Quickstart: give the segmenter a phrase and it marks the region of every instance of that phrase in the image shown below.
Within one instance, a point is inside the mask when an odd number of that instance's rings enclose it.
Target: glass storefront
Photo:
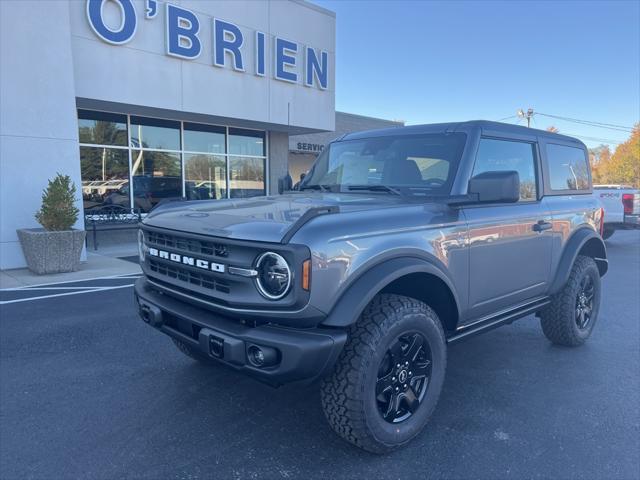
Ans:
[[[85,209],[106,205],[118,205],[147,212],[163,199],[184,197],[195,200],[250,197],[265,195],[266,155],[265,132],[261,131],[83,110],[78,110],[83,203]]]

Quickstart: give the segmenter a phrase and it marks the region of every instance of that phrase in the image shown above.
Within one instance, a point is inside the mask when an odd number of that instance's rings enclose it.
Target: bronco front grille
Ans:
[[[219,243],[190,238],[186,238],[169,234],[150,231],[145,232],[147,244],[154,246],[172,248],[188,252],[210,256],[228,257],[228,253],[227,246]]]
[[[163,263],[149,258],[149,269],[156,274],[179,280],[194,285],[199,286],[206,289],[213,290],[227,294],[230,293],[230,287],[228,283],[211,275],[205,273],[195,272],[181,267]]]

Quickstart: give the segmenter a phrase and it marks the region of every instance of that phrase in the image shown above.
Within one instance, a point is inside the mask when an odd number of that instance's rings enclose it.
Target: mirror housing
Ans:
[[[514,203],[518,201],[520,197],[520,186],[519,175],[517,171],[486,171],[471,178],[468,183],[468,195],[475,197],[475,201],[469,203]]]
[[[291,177],[287,172],[287,175],[283,176],[278,179],[278,194],[282,195],[285,191],[289,191],[292,190],[293,184],[293,182]]]

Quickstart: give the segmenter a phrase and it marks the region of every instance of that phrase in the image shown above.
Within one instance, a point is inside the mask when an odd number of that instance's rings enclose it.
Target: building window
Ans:
[[[231,198],[245,198],[263,195],[265,188],[264,178],[265,168],[265,160],[262,158],[236,157],[231,156],[229,159],[230,183],[230,194]]]
[[[234,155],[255,156],[265,156],[265,136],[264,132],[241,129],[233,128],[229,128],[229,153]]]
[[[186,197],[191,200],[197,200],[218,199],[227,198],[226,173],[227,169],[225,156],[221,155],[211,155],[200,153],[185,153],[184,164],[185,162],[185,179]]]
[[[180,122],[130,116],[131,128],[131,147],[136,148],[179,151],[181,149],[180,134]]]
[[[94,147],[80,146],[80,152],[83,202],[86,209],[102,205],[120,205],[130,209],[130,197],[128,193],[129,175],[129,161],[127,149],[117,149],[105,147]]]
[[[95,112],[80,110],[78,112],[79,134],[79,139],[80,143],[97,145],[120,146],[127,147],[127,116],[101,112]]]
[[[78,110],[79,133],[84,207],[88,209],[104,205],[119,205],[147,212],[163,199],[184,197],[193,200],[240,198],[264,195],[266,191],[265,181],[267,164],[265,132],[236,128],[84,110]]]

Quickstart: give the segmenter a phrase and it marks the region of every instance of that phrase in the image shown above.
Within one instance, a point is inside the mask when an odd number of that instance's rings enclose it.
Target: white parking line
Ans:
[[[132,274],[106,276],[72,280],[46,283],[31,285],[26,285],[23,287],[17,287],[20,288],[29,289],[33,289],[33,287],[43,287],[49,285],[61,285],[71,283],[88,282],[88,281],[108,279],[115,279],[119,278],[126,279],[135,279],[140,277],[143,273],[130,273]],[[0,291],[13,290],[11,289],[0,289]]]
[[[66,296],[88,293],[99,292],[118,289],[132,287],[134,284],[129,284],[127,285],[114,286],[106,287],[96,287],[92,289],[85,289],[77,291],[55,294],[33,297],[10,300],[4,301],[0,301],[0,305],[24,302],[45,299]],[[25,292],[31,289],[23,289]]]
[[[93,287],[89,286],[83,287],[77,286],[79,287],[19,287],[0,289],[0,292],[24,291],[36,291],[43,290],[47,291],[52,290],[74,290],[89,289],[102,288],[100,287]]]

